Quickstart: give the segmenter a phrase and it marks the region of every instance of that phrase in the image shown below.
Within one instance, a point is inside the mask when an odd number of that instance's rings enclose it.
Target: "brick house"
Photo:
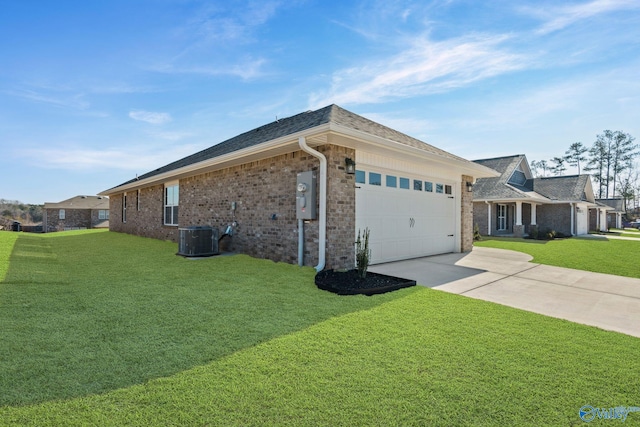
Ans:
[[[524,236],[537,231],[544,232],[552,230],[568,236],[586,234],[591,230],[606,228],[606,212],[612,208],[595,201],[590,175],[580,175],[533,178],[527,159],[523,154],[496,158],[478,160],[474,162],[496,170],[501,176],[479,179],[474,187],[473,206],[474,224],[478,225],[481,235],[503,235]]]
[[[315,265],[317,270],[325,268],[351,268],[354,264],[354,242],[358,231],[367,227],[371,230],[372,263],[451,252],[469,251],[472,246],[472,194],[469,190],[476,179],[495,175],[494,171],[454,155],[334,105],[312,111],[308,111],[261,126],[102,192],[110,201],[110,230],[177,242],[180,227],[209,226],[233,232],[230,249],[256,257],[303,265]],[[306,172],[316,176],[316,181],[307,206],[317,215],[303,220],[298,218],[302,196],[297,190],[298,175]]]
[[[606,222],[598,225],[606,225],[606,229],[611,228],[623,229],[623,223],[622,216],[624,215],[625,211],[624,199],[620,198],[610,198],[608,199],[596,199],[596,202],[602,207],[606,208]],[[604,220],[600,217],[593,218],[598,212],[590,212],[593,221]],[[604,227],[601,226],[596,229],[604,231]]]
[[[43,232],[49,232],[69,230],[74,229],[109,228],[109,201],[107,197],[99,196],[87,196],[81,195],[56,203],[48,202],[44,204],[43,213]]]

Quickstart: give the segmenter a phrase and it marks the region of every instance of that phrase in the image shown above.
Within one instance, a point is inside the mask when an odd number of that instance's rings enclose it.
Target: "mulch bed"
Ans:
[[[341,295],[352,295],[361,294],[369,296],[392,291],[416,285],[416,281],[375,273],[367,272],[366,277],[363,279],[358,276],[357,269],[346,271],[325,270],[316,274],[315,281],[318,288],[332,292]]]

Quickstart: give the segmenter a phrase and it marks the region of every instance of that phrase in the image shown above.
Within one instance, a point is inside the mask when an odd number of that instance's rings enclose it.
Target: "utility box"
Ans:
[[[203,257],[215,255],[219,254],[218,240],[219,242],[219,229],[206,226],[191,226],[189,227],[179,228],[179,249],[177,255],[181,255],[187,257]]]
[[[317,180],[315,171],[308,171],[306,172],[297,173],[296,198],[296,219],[317,219],[316,182]]]

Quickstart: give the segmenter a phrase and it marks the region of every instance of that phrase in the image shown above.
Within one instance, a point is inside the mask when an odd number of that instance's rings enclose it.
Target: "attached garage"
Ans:
[[[354,243],[358,230],[367,227],[371,230],[372,263],[376,263],[450,252],[470,251],[472,246],[472,184],[476,178],[496,176],[496,172],[334,105],[271,122],[139,176],[101,193],[110,197],[110,230],[177,242],[178,227],[207,226],[229,231],[229,246],[233,251],[277,261],[313,266],[316,270],[353,268],[355,261]],[[316,207],[314,215],[301,215],[300,202]],[[297,181],[305,175],[313,178],[301,188]],[[177,212],[176,216],[167,217],[166,212]],[[178,201],[168,196],[179,193]],[[355,161],[356,174],[351,170]]]
[[[356,175],[356,233],[369,227],[370,233],[371,262],[372,264],[460,251],[460,208],[459,193],[460,183],[447,176],[427,174],[425,164],[407,162],[402,169],[390,169],[379,166],[359,163]],[[375,156],[362,156],[365,160],[375,160]]]

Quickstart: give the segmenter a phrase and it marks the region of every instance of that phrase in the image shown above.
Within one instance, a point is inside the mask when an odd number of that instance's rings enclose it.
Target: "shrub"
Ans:
[[[475,241],[479,241],[481,240],[481,236],[479,226],[477,223],[474,225],[473,234],[473,240]]]
[[[360,230],[358,230],[358,234],[356,243],[356,264],[359,278],[365,278],[370,260],[371,252],[369,248],[369,239],[370,231],[367,226],[362,234],[362,238]]]

